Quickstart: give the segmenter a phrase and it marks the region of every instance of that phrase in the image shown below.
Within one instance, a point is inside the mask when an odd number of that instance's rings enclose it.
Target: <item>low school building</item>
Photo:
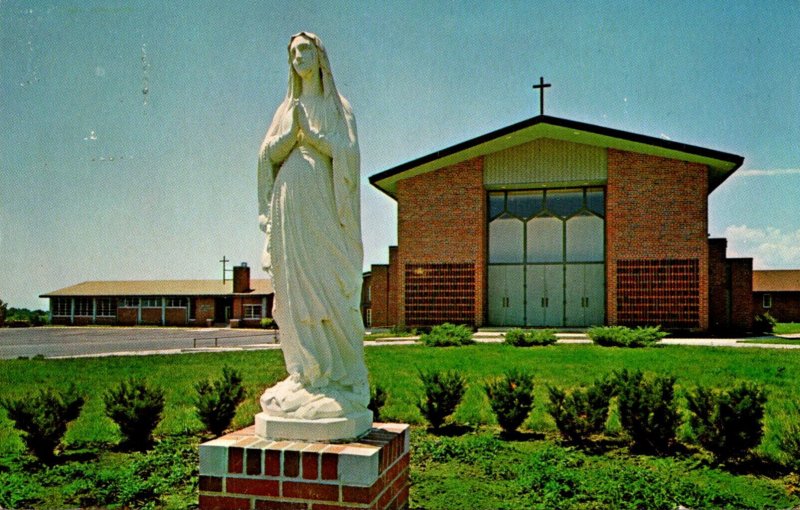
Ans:
[[[118,325],[204,326],[215,324],[229,324],[233,326],[258,327],[262,318],[271,317],[273,294],[271,280],[265,279],[250,280],[250,268],[243,264],[233,268],[233,280],[158,280],[136,281],[88,281],[41,295],[50,300],[50,316],[53,324],[68,325],[90,325],[95,324]]]
[[[753,308],[757,314],[769,313],[779,322],[800,322],[800,270],[757,270],[753,272]]]

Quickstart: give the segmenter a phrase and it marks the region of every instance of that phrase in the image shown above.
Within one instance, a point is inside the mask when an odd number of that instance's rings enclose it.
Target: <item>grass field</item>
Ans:
[[[624,368],[677,376],[678,395],[699,384],[724,388],[744,379],[765,385],[769,398],[766,423],[768,435],[776,418],[800,392],[800,352],[762,349],[730,349],[674,346],[646,349],[616,349],[585,345],[561,345],[544,348],[519,349],[500,344],[482,344],[459,348],[429,348],[421,346],[396,346],[366,349],[371,378],[387,390],[389,397],[383,412],[384,419],[422,425],[422,419],[415,405],[421,393],[418,370],[454,369],[464,373],[471,385],[453,419],[473,432],[461,438],[443,439],[428,435],[421,426],[414,430],[415,457],[412,466],[412,502],[419,508],[448,508],[448,504],[469,497],[483,503],[462,508],[532,508],[535,501],[547,501],[542,491],[549,487],[563,487],[551,496],[579,507],[593,507],[588,499],[594,492],[597,509],[603,506],[597,495],[613,499],[611,483],[592,474],[616,470],[631,479],[650,479],[666,491],[695,490],[698,486],[730,496],[715,507],[786,507],[800,505],[800,480],[778,470],[763,468],[736,473],[711,468],[701,454],[690,451],[677,458],[655,459],[629,456],[624,445],[613,445],[600,454],[585,454],[560,447],[555,438],[555,425],[545,411],[546,385],[573,386],[590,383],[595,377]],[[224,365],[235,366],[242,372],[248,396],[233,422],[236,427],[249,425],[258,409],[257,399],[262,390],[284,376],[283,360],[279,351],[233,352],[171,356],[115,357],[73,360],[9,360],[0,362],[0,398],[19,398],[46,386],[61,388],[72,382],[88,397],[83,412],[66,434],[67,453],[90,449],[86,463],[112,463],[120,469],[127,459],[109,447],[120,440],[112,422],[103,416],[101,396],[107,388],[131,375],[140,376],[166,390],[167,409],[156,434],[192,436],[202,428],[192,409],[193,384],[203,378],[218,378]],[[523,428],[528,432],[523,441],[497,441],[495,423],[481,386],[483,381],[513,367],[532,371],[536,378],[536,406]],[[4,412],[0,411],[0,474],[19,472],[22,444]],[[534,481],[520,466],[553,462],[575,479]],[[452,452],[467,449],[474,440],[488,442],[488,457],[470,458],[468,463]],[[765,460],[777,456],[773,440],[767,438],[759,451]],[[688,488],[672,488],[683,475],[697,483]],[[186,458],[185,448],[163,454],[170,458]],[[696,506],[715,508],[693,491]],[[447,441],[453,442],[443,455],[435,452]],[[189,495],[169,506],[186,507]],[[582,492],[583,496],[563,493],[562,489]],[[51,507],[59,507],[57,499],[51,499]],[[627,483],[624,477],[617,480],[621,487]]]
[[[778,323],[775,327],[773,333],[778,334],[795,334],[800,333],[800,323],[795,323]]]

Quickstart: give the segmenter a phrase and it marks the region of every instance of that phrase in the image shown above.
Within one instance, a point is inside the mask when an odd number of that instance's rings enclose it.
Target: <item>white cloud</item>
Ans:
[[[770,176],[793,175],[800,175],[800,168],[788,168],[786,169],[747,169],[736,172],[735,176],[746,177]]]
[[[800,229],[785,232],[780,229],[772,227],[760,228],[752,228],[745,225],[726,227],[725,236],[728,240],[728,257],[752,257],[754,261],[754,267],[758,269],[779,269],[800,268]]]

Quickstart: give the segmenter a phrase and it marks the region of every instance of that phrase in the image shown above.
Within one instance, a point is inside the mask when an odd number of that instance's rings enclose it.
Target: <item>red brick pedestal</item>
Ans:
[[[224,509],[258,510],[267,509],[308,510],[370,509],[379,510],[398,510],[407,508],[409,484],[409,436],[408,425],[375,423],[370,433],[357,442],[338,444],[264,440],[256,435],[252,426],[200,445],[200,496],[199,505],[201,510]]]

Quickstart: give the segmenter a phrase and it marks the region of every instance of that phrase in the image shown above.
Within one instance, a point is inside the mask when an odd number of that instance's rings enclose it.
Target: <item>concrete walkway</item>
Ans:
[[[678,345],[712,347],[747,348],[788,349],[800,349],[800,334],[781,335],[743,338],[672,338],[668,337],[660,342],[664,345]],[[584,333],[556,333],[559,344],[591,344],[589,337]],[[502,343],[504,340],[502,331],[477,331],[473,337],[478,343]],[[419,341],[419,336],[407,337],[386,338],[381,341],[367,341],[364,345],[408,345]],[[762,339],[773,339],[775,338],[798,339],[797,344],[749,343],[755,340]]]

